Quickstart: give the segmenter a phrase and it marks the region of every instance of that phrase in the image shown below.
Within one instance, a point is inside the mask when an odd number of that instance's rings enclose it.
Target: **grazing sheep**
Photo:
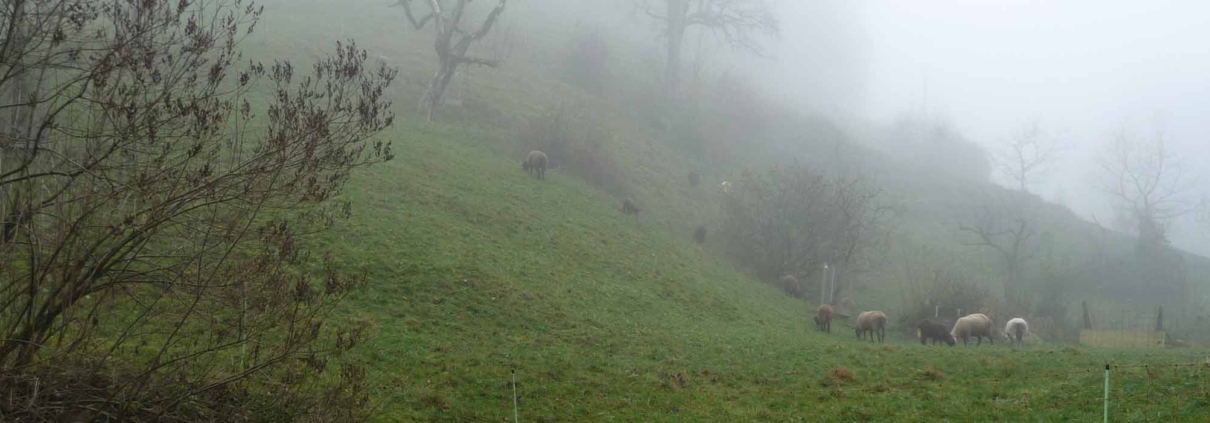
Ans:
[[[780,278],[781,287],[784,291],[792,296],[797,298],[800,295],[801,285],[798,279],[793,275],[788,274]]]
[[[819,330],[830,333],[830,325],[833,315],[833,308],[827,304],[821,304],[817,310],[817,315],[814,319],[816,325]]]
[[[720,184],[720,188],[725,194],[729,194],[731,192],[732,184],[728,181],[724,181]]]
[[[1008,321],[1004,331],[1004,335],[1009,341],[1011,346],[1015,346],[1019,345],[1023,347],[1025,344],[1025,340],[1029,334],[1029,330],[1027,322],[1023,319],[1019,318],[1013,318]]]
[[[544,175],[547,168],[548,160],[546,154],[540,151],[534,150],[529,153],[521,165],[528,174],[533,175],[536,173],[538,179],[540,180],[544,179]]]
[[[994,346],[994,339],[992,336],[993,325],[992,320],[982,313],[974,313],[958,319],[951,331],[951,335],[956,339],[961,338],[966,346],[968,338],[973,336],[977,338],[977,346],[981,344],[982,337],[987,337]]]
[[[946,328],[942,323],[927,319],[924,319],[917,323],[917,330],[918,336],[922,345],[927,345],[927,341],[931,340],[933,345],[937,345],[940,342],[944,342],[950,346],[955,345],[956,341],[954,337]]]
[[[885,337],[886,315],[880,311],[868,311],[860,314],[857,319],[855,328],[856,334],[859,339],[864,339],[863,334],[870,333],[870,339],[873,343],[876,335],[878,342],[883,342]]]
[[[691,170],[688,176],[689,180],[689,183],[691,187],[695,187],[699,185],[700,181],[700,175],[696,172]]]
[[[640,211],[640,210],[631,199],[625,199],[623,202],[622,209],[623,213],[627,215],[634,215],[637,222],[637,217]]]
[[[705,225],[699,225],[695,231],[694,236],[696,242],[700,244],[704,243],[706,238],[707,232]]]

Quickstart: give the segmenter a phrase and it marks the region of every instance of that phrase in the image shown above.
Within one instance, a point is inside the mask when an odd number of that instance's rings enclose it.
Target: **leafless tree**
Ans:
[[[369,139],[393,121],[383,92],[396,75],[390,68],[366,68],[366,53],[353,43],[337,44],[337,52],[299,73],[289,62],[249,63],[240,70],[239,42],[252,31],[263,9],[245,0],[190,1],[186,0],[0,0],[0,109],[9,113],[0,123],[0,384],[14,389],[0,409],[5,421],[190,420],[189,413],[207,408],[204,398],[232,399],[221,393],[257,374],[281,371],[295,382],[306,379],[302,369],[322,370],[327,359],[356,343],[360,330],[338,333],[333,344],[323,344],[325,317],[332,306],[365,278],[339,272],[332,257],[325,255],[319,272],[309,265],[319,261],[305,250],[302,235],[328,227],[349,214],[349,203],[334,200],[354,169],[392,157],[390,143]],[[286,401],[299,387],[267,378],[277,401]],[[347,368],[348,381],[358,380],[356,369]]]
[[[1030,184],[1043,176],[1046,168],[1061,150],[1061,146],[1055,136],[1043,129],[1038,119],[1032,119],[1025,124],[1007,140],[1002,151],[997,156],[997,165],[1005,176],[1014,184],[1018,191],[1027,192]]]
[[[1139,248],[1146,249],[1168,246],[1167,227],[1172,221],[1195,210],[1195,205],[1189,197],[1196,181],[1184,173],[1183,163],[1168,150],[1165,131],[1158,127],[1150,137],[1139,137],[1123,127],[1118,130],[1100,159],[1101,176],[1100,187],[1110,198],[1123,217],[1137,231]]]
[[[468,54],[471,45],[481,40],[488,35],[506,8],[507,0],[500,0],[479,26],[478,30],[468,31],[462,27],[463,21],[467,14],[467,7],[473,0],[401,0],[393,6],[402,6],[409,23],[417,30],[421,30],[432,21],[434,31],[434,49],[438,57],[438,68],[430,80],[429,85],[419,103],[419,107],[429,121],[433,120],[434,110],[439,104],[450,82],[461,66],[478,65],[494,68],[499,65],[500,60],[475,57]],[[428,12],[418,19],[412,5],[413,1],[418,1],[424,5]]]
[[[972,239],[963,241],[963,245],[992,249],[1004,266],[1005,276],[1003,287],[1005,299],[1014,298],[1021,278],[1025,262],[1033,257],[1029,243],[1035,232],[1032,218],[1018,206],[987,200],[980,206],[976,216],[972,218],[970,223],[959,224],[960,231],[970,234]]]
[[[758,35],[773,37],[779,36],[779,23],[763,0],[636,0],[636,5],[648,16],[661,24],[666,48],[665,95],[668,100],[674,101],[680,96],[684,37],[690,28],[699,27],[716,35],[727,45],[756,54],[762,54],[763,50]]]

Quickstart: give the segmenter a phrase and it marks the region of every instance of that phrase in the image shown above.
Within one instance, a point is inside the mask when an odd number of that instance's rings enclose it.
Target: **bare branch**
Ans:
[[[1157,128],[1150,137],[1141,138],[1131,133],[1123,126],[1115,132],[1111,141],[1100,159],[1101,172],[1099,186],[1113,201],[1123,220],[1129,223],[1139,236],[1140,247],[1167,245],[1166,227],[1175,219],[1195,211],[1196,207],[1195,201],[1190,196],[1196,186],[1197,180],[1186,175],[1182,161],[1167,151],[1167,142],[1163,128]]]
[[[1033,119],[1028,122],[1006,142],[1003,149],[997,156],[997,165],[1005,176],[1014,184],[1016,189],[1022,192],[1028,192],[1029,185],[1044,174],[1051,161],[1064,150],[1063,146],[1057,138],[1043,129],[1038,119]]]

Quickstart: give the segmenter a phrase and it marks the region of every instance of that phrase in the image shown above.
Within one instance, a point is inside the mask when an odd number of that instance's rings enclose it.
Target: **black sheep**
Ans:
[[[631,199],[625,199],[622,206],[622,210],[624,214],[631,215],[635,215],[636,221],[640,210]]]
[[[933,346],[943,341],[950,346],[955,345],[956,340],[944,324],[932,320],[926,319],[920,321],[917,325],[919,339],[922,345],[927,345],[927,340],[932,340]]]

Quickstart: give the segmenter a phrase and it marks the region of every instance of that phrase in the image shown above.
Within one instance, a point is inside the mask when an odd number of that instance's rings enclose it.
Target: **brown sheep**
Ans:
[[[917,324],[918,336],[922,345],[927,345],[927,341],[931,340],[933,345],[937,345],[940,342],[944,342],[950,346],[955,345],[956,341],[952,334],[946,330],[944,324],[931,320],[926,319],[921,321]]]
[[[787,293],[793,297],[798,298],[801,292],[801,285],[798,279],[794,275],[788,274],[780,278],[781,288]]]
[[[814,320],[818,329],[825,332],[830,333],[830,324],[832,320],[834,310],[829,304],[821,304],[817,310],[817,315]]]
[[[528,174],[533,175],[536,173],[538,179],[540,180],[544,179],[544,175],[547,168],[548,160],[546,154],[540,151],[534,150],[529,153],[521,165]]]
[[[864,339],[864,334],[869,332],[872,343],[877,335],[878,342],[883,342],[885,335],[885,329],[887,317],[882,311],[868,311],[860,314],[857,319],[855,328],[856,334],[859,339]]]
[[[966,346],[968,338],[973,336],[977,338],[977,346],[981,345],[982,338],[985,337],[994,345],[994,338],[992,337],[993,325],[992,320],[985,315],[980,313],[974,313],[958,319],[951,331],[951,335],[956,339],[961,338]]]

